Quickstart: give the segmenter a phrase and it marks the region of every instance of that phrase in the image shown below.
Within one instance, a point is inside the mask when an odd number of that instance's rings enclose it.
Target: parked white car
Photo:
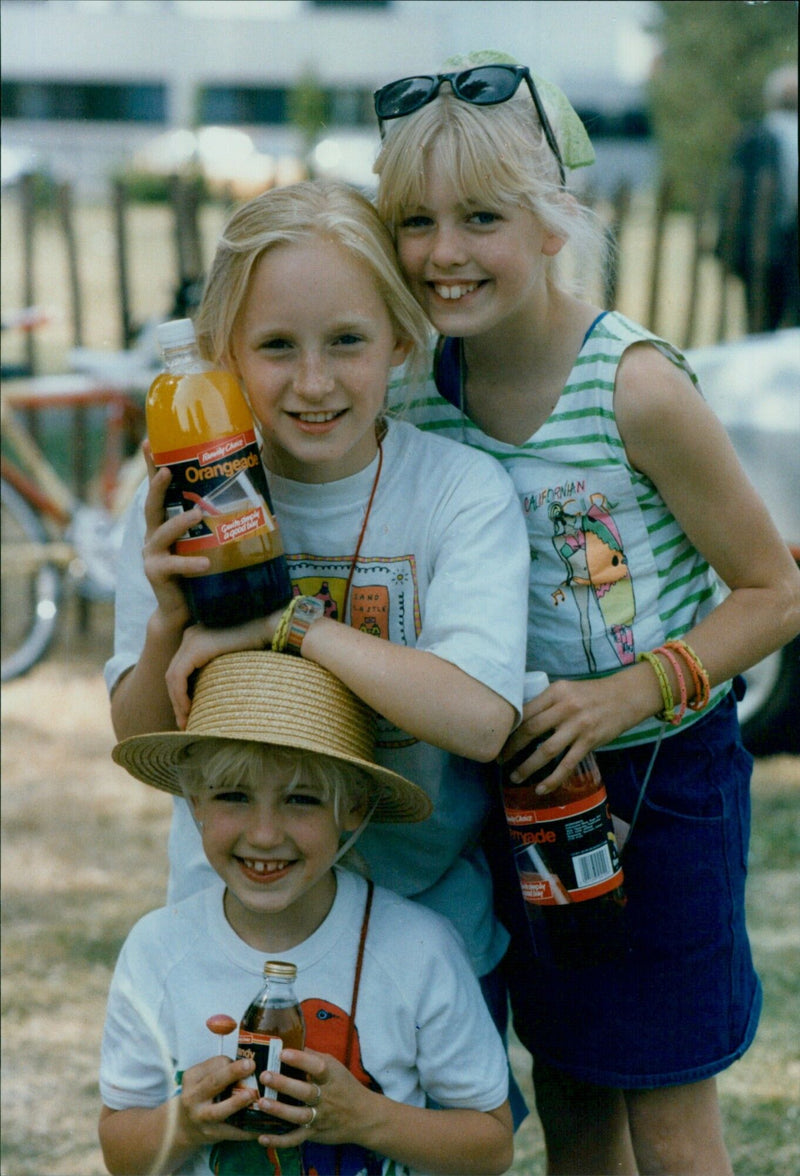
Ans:
[[[699,378],[709,403],[725,425],[747,474],[759,492],[797,560],[800,564],[800,329],[792,328],[687,352],[687,356]],[[746,673],[747,693],[739,705],[744,741],[753,754],[800,753],[800,636]]]

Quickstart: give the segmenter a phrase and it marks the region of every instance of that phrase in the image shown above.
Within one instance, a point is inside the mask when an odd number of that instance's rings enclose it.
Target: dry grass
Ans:
[[[134,920],[163,901],[170,799],[133,782],[109,760],[113,740],[100,668],[109,648],[109,609],[97,608],[93,632],[82,636],[71,622],[58,650],[26,678],[2,686],[3,853],[3,1037],[2,1176],[96,1176],[104,1171],[94,1132],[98,1110],[97,1064],[105,998],[117,951]],[[740,1176],[783,1176],[800,1169],[800,1066],[796,1030],[800,1014],[797,880],[799,759],[786,758],[758,763],[754,791],[755,818],[750,904],[753,943],[765,990],[765,1010],[758,1038],[749,1053],[720,1079],[728,1142]],[[532,1114],[517,1136],[516,1176],[544,1176],[541,1132]],[[531,1094],[526,1053],[514,1044],[511,1058],[526,1093]]]

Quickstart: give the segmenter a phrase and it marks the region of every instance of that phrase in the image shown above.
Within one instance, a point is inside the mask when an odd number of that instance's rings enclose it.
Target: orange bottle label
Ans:
[[[205,555],[211,560],[211,568],[203,575],[225,572],[274,559],[284,553],[279,530],[272,511],[250,411],[234,376],[223,370],[175,375],[167,372],[154,379],[146,403],[148,434],[155,465],[169,466],[173,479],[166,496],[166,511],[169,516],[200,506],[204,518],[174,545],[179,555]]]

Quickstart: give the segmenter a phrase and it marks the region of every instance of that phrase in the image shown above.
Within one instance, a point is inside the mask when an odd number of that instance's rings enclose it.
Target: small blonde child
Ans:
[[[674,347],[630,320],[578,296],[564,278],[590,269],[599,239],[588,213],[565,187],[565,169],[590,163],[594,156],[583,126],[563,93],[505,55],[487,52],[445,63],[445,72],[401,79],[376,91],[376,110],[385,139],[377,161],[379,212],[393,233],[407,281],[438,332],[434,384],[413,396],[400,389],[408,420],[498,457],[515,481],[532,548],[527,665],[549,673],[551,686],[531,703],[504,753],[509,757],[535,739],[539,746],[511,779],[519,780],[563,754],[538,790],[552,790],[595,747],[613,812],[628,824],[639,814],[623,854],[629,950],[615,962],[584,973],[554,972],[533,958],[514,880],[503,915],[514,929],[508,969],[517,1032],[534,1056],[534,1078],[551,1173],[674,1172],[729,1176],[713,1076],[742,1054],[755,1035],[761,998],[745,927],[744,903],[751,761],[739,739],[732,679],[800,630],[800,576],[765,507],[747,481],[724,430],[705,404],[687,364]],[[569,271],[559,266],[566,245],[574,247]]]
[[[422,789],[373,761],[373,715],[335,677],[312,663],[271,652],[224,654],[201,671],[186,729],[133,737],[115,747],[114,758],[139,780],[188,797],[213,874],[211,887],[139,921],[124,944],[112,981],[102,1047],[100,1135],[104,1158],[111,1173],[286,1173],[299,1148],[304,1171],[346,1175],[387,1169],[397,1173],[503,1173],[512,1161],[512,1134],[505,1055],[462,944],[446,921],[336,865],[368,822],[417,823],[429,816],[432,805]],[[295,1105],[262,1098],[258,1107],[286,1121],[289,1133],[256,1136],[228,1125],[227,1117],[260,1097],[241,1081],[252,1076],[253,1062],[218,1054],[205,1022],[222,1011],[238,1022],[259,988],[264,961],[272,957],[297,966],[296,991],[307,1022],[304,1050],[283,1050],[282,1061],[306,1078],[265,1071],[258,1076],[263,1086],[296,1099]],[[444,1109],[425,1109],[426,1095]]]

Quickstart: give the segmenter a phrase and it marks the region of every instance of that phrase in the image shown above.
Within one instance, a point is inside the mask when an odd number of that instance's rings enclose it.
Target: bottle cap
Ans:
[[[280,976],[293,979],[296,977],[297,968],[295,964],[281,961],[266,961],[263,969],[264,975]]]
[[[158,325],[156,331],[158,342],[162,349],[191,345],[196,342],[194,323],[191,319],[185,318],[184,319],[168,321]]]
[[[544,692],[547,688],[549,684],[548,676],[545,672],[539,671],[533,671],[524,674],[523,698],[524,702],[530,701],[535,697]]]

